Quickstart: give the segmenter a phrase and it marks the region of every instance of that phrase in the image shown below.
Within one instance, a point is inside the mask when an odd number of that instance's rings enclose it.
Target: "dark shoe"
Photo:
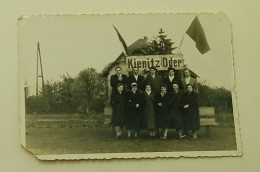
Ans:
[[[117,141],[118,140],[121,140],[123,138],[121,137],[123,136],[120,135],[116,136]]]
[[[138,135],[133,138],[137,139],[140,139],[140,137]]]
[[[197,139],[197,137],[190,137],[191,140],[193,140]]]
[[[197,134],[194,134],[194,135],[189,138],[193,140],[197,139]]]
[[[179,139],[185,138],[187,136],[185,135],[179,135]]]
[[[166,140],[167,138],[167,136],[166,136],[159,137],[163,140]]]

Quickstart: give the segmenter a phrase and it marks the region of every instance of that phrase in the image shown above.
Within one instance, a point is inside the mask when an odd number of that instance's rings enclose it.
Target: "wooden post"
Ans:
[[[206,125],[206,137],[210,137],[210,126],[208,125]]]

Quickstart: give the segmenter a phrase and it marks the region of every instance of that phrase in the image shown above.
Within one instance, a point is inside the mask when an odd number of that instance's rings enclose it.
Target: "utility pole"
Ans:
[[[37,67],[36,71],[37,69],[36,74],[36,97],[38,97],[38,86],[39,88],[38,83],[39,82],[38,79],[39,77],[42,78],[42,91],[44,91],[44,81],[43,74],[42,63],[41,56],[40,45],[38,41],[37,46]],[[39,73],[39,69],[38,69],[39,67],[39,63],[40,65],[40,76]]]

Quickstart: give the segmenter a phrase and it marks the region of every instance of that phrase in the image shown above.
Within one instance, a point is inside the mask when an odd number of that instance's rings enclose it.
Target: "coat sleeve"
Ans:
[[[127,79],[127,88],[130,89],[131,88],[132,76],[130,75]]]
[[[187,101],[186,98],[187,100],[186,95],[185,93],[183,94],[182,95],[180,99],[180,105],[183,110],[185,104],[186,105],[187,105]]]
[[[115,94],[113,94],[111,95],[110,104],[112,108],[115,108],[117,103],[116,104],[115,98]]]
[[[144,106],[145,102],[145,98],[143,93],[141,91],[140,93],[140,105],[143,106]]]
[[[136,106],[135,105],[133,101],[132,96],[130,92],[127,92],[126,95],[126,106],[129,108]]]
[[[193,92],[193,94],[192,98],[189,103],[189,105],[195,107],[193,106],[198,106],[198,94],[195,92]]]
[[[163,106],[168,107],[170,106],[172,102],[172,98],[170,94],[171,93],[166,93],[164,101],[162,102]]]
[[[154,99],[154,106],[157,107],[159,102],[159,95],[157,94],[155,94]]]
[[[143,76],[139,75],[140,79],[140,84],[139,88],[142,90],[145,90],[145,80]]]
[[[112,88],[114,88],[116,83],[116,79],[114,75],[112,75],[110,79],[110,84]]]

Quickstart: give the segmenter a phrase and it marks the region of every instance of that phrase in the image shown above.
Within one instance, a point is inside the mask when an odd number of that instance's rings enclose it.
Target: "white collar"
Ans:
[[[170,82],[171,81],[174,79],[174,75],[172,76],[169,75]]]
[[[151,93],[151,91],[147,91],[145,90],[148,95],[152,94]]]
[[[164,93],[164,95],[161,91],[161,95],[164,96],[167,92]]]
[[[190,80],[190,76],[185,78],[187,84],[188,84]]]

